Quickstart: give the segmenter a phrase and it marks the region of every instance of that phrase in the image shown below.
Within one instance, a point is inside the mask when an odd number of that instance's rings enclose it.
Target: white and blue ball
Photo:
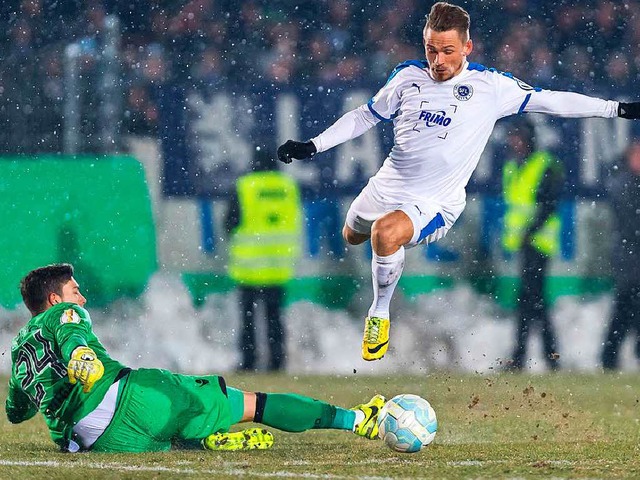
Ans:
[[[394,397],[387,402],[381,410],[378,417],[379,436],[391,450],[406,453],[413,453],[430,444],[434,439],[437,429],[437,422],[436,413],[428,401],[419,396],[412,394],[402,394]]]

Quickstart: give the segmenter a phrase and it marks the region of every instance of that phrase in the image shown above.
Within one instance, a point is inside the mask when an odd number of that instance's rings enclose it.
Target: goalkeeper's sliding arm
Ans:
[[[86,346],[79,346],[73,350],[67,368],[69,379],[72,384],[79,382],[83,387],[85,393],[89,392],[93,386],[104,375],[104,366],[92,349]]]

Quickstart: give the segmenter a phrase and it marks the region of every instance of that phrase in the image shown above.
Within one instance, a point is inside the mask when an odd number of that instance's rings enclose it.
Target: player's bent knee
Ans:
[[[372,244],[377,245],[386,246],[390,247],[403,245],[409,241],[413,235],[413,225],[404,212],[393,212],[393,214],[383,216],[376,220],[372,226]]]
[[[377,253],[379,247],[390,247],[399,245],[397,236],[392,233],[394,232],[381,228],[373,228],[371,238],[374,249]]]
[[[390,235],[395,225],[395,223],[392,217],[388,215],[384,215],[386,216],[381,217],[374,221],[372,225],[372,236],[376,235],[377,236]]]

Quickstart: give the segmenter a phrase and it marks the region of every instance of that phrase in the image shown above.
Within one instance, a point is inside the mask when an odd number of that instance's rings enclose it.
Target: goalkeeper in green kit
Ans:
[[[230,434],[229,427],[237,423],[251,421],[289,432],[300,432],[312,429],[342,429],[370,439],[378,438],[377,416],[386,399],[378,394],[368,402],[349,410],[307,397],[288,393],[244,392],[226,385],[223,377],[214,375],[183,375],[160,369],[131,369],[111,358],[93,332],[89,314],[83,307],[86,302],[74,277],[71,264],[54,264],[30,271],[21,282],[21,295],[33,317],[19,332],[12,342],[12,369],[5,409],[10,422],[19,423],[32,418],[39,410],[43,415],[53,440],[63,451],[139,452],[168,450],[175,447],[227,450],[265,449],[273,446],[273,435],[264,428],[252,428]]]

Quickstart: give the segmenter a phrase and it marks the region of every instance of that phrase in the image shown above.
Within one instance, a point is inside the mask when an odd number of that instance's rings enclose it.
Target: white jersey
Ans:
[[[324,132],[312,139],[319,153],[359,135],[380,121],[394,121],[394,145],[383,165],[369,183],[373,193],[385,204],[403,204],[416,201],[429,201],[441,206],[453,222],[465,207],[465,188],[476,167],[497,120],[505,116],[526,112],[538,112],[567,117],[613,117],[617,115],[618,102],[602,100],[574,93],[549,91],[532,87],[508,74],[473,63],[466,63],[461,73],[444,82],[433,81],[426,61],[411,60],[398,65],[385,85],[368,103],[346,114]]]

